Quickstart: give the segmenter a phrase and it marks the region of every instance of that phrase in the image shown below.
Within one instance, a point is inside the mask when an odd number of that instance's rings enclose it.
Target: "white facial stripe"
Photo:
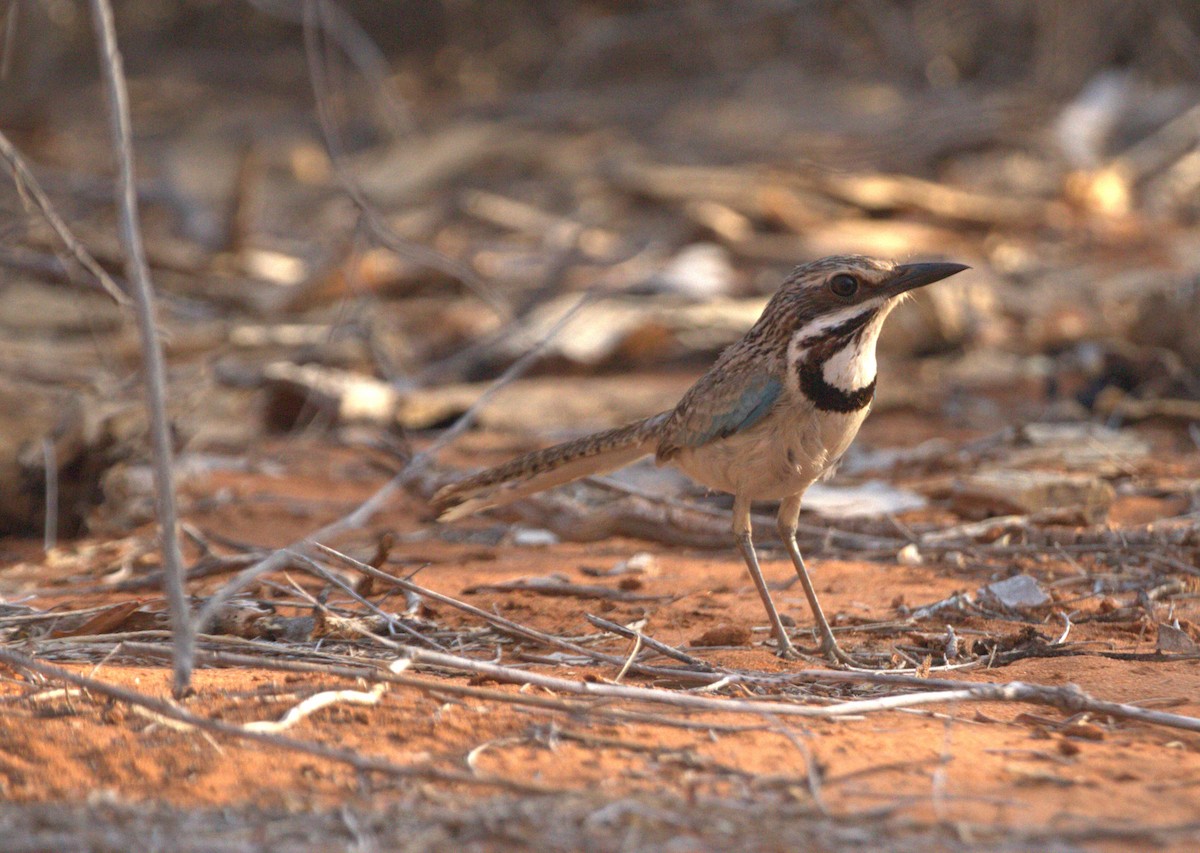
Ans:
[[[884,297],[877,297],[839,310],[815,319],[796,330],[789,341],[788,354],[789,363],[795,363],[801,358],[807,348],[803,342],[819,337],[825,332],[855,318],[871,312],[882,306],[885,301]]]
[[[885,299],[880,296],[819,317],[796,330],[793,335],[793,341],[801,341],[807,339],[820,337],[823,333],[853,319],[872,312],[881,307]]]

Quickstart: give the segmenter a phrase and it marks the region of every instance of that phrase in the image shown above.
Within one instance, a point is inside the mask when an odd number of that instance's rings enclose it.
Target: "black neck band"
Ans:
[[[826,381],[823,374],[824,362],[809,361],[802,363],[798,372],[800,389],[818,410],[843,413],[851,413],[863,409],[872,402],[876,386],[876,378],[872,379],[868,385],[850,392],[837,388]]]
[[[875,377],[864,387],[851,391],[845,391],[830,384],[824,377],[824,366],[833,355],[848,346],[852,346],[861,340],[862,334],[868,323],[875,315],[875,311],[867,311],[817,335],[803,340],[801,344],[807,351],[807,356],[798,367],[798,378],[801,391],[819,411],[850,413],[858,411],[870,405],[873,399],[876,383]]]

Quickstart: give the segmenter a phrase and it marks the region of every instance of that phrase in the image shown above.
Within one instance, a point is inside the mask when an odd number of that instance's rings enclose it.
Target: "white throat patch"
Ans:
[[[843,348],[832,355],[823,365],[823,377],[829,385],[846,392],[852,392],[865,387],[875,380],[877,371],[876,350],[877,341],[890,307],[887,306],[871,319],[858,335]]]
[[[794,365],[804,361],[808,348],[807,343],[838,326],[872,311],[878,311],[853,340],[826,361],[823,368],[823,377],[828,384],[842,391],[851,392],[866,386],[875,378],[876,364],[875,352],[876,344],[883,322],[892,307],[881,297],[857,304],[823,316],[794,331],[788,346],[788,363]],[[795,371],[788,370],[789,382],[796,383]]]
[[[876,343],[878,336],[878,325],[873,321],[863,332],[861,336],[853,339],[844,347],[832,355],[823,365],[823,377],[826,383],[837,389],[848,393],[856,391],[867,386],[875,379],[877,367],[876,356]]]

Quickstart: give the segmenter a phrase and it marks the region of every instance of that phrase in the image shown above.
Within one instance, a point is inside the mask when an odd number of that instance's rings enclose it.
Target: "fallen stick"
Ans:
[[[295,739],[272,733],[248,729],[243,726],[207,718],[185,710],[170,702],[78,674],[8,649],[0,648],[0,662],[16,669],[34,672],[149,711],[159,716],[193,726],[198,729],[306,754],[349,765],[357,770],[375,772],[395,777],[503,788],[517,792],[530,794],[553,793],[558,790],[543,785],[427,767],[399,765],[381,757],[364,755],[351,750]]]
[[[1087,712],[1200,733],[1200,718],[1149,710],[1131,705],[1095,699],[1073,685],[1055,687],[1019,682],[996,684],[955,683],[953,688],[849,701],[830,706],[817,707],[756,700],[716,699],[661,689],[570,680],[516,669],[496,664],[409,647],[403,651],[414,663],[456,669],[510,683],[529,684],[560,692],[655,703],[695,710],[830,719],[900,708],[959,702],[1016,702],[1054,707],[1071,714]]]
[[[317,711],[341,702],[364,705],[377,705],[385,691],[385,684],[376,684],[371,691],[340,690],[334,691],[325,691],[308,697],[293,707],[279,720],[253,721],[242,725],[244,730],[254,732],[279,733],[285,731]]]
[[[363,573],[392,584],[404,590],[445,604],[483,620],[507,633],[528,639],[550,647],[557,648],[594,660],[622,667],[626,665],[626,658],[597,651],[526,626],[410,581],[392,576],[320,543],[316,543],[316,547],[333,557],[354,567]],[[655,667],[633,663],[632,670],[642,674],[659,677],[673,677],[696,680],[711,681],[714,677],[709,673],[698,673],[681,668]]]
[[[549,596],[573,597],[624,602],[655,601],[668,601],[676,596],[644,594],[592,584],[578,584],[552,577],[529,577],[502,582],[478,584],[462,590],[466,594],[481,592],[529,592]]]

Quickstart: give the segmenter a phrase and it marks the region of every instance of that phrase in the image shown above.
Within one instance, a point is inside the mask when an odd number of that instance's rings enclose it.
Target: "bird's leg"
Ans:
[[[857,664],[852,658],[841,650],[833,634],[822,608],[798,547],[796,536],[801,501],[800,496],[793,496],[782,500],[778,515],[778,531],[793,563],[798,577],[802,585],[820,635],[820,648],[823,654],[833,662],[848,665]]]
[[[760,568],[752,541],[752,527],[750,517],[751,502],[747,497],[735,496],[732,515],[734,532],[738,548],[744,560],[765,608],[777,642],[777,654],[782,657],[793,658],[799,656],[786,632],[775,606]]]

